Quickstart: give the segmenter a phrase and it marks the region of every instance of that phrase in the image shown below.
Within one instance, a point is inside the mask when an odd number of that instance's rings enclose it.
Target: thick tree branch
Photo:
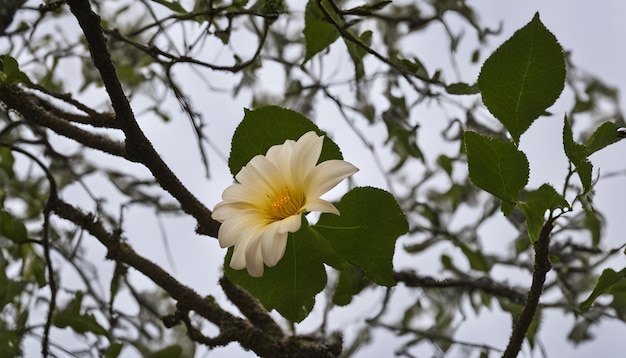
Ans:
[[[534,245],[535,255],[535,260],[532,283],[524,306],[517,321],[514,324],[512,333],[507,347],[502,357],[505,358],[513,358],[517,357],[527,333],[538,307],[540,297],[542,293],[547,273],[551,268],[551,264],[549,256],[550,235],[553,228],[553,223],[554,219],[550,217],[543,226],[537,241]]]
[[[505,284],[494,281],[486,277],[478,279],[466,278],[461,279],[453,278],[440,280],[427,276],[421,276],[409,271],[394,272],[394,280],[397,282],[402,282],[409,287],[434,288],[444,288],[457,287],[472,290],[479,290],[492,295],[500,297],[505,297],[518,304],[523,304],[526,299],[523,293]]]
[[[102,151],[116,156],[125,157],[126,152],[123,143],[115,141],[101,135],[95,134],[75,126],[63,118],[61,118],[41,106],[42,100],[35,96],[27,93],[15,86],[4,86],[0,88],[0,101],[4,103],[10,108],[18,112],[29,122],[44,127],[48,128],[60,135],[64,136],[88,147]]]
[[[126,138],[126,151],[128,159],[144,164],[151,172],[162,187],[178,200],[183,210],[194,217],[198,223],[197,232],[216,237],[219,227],[219,223],[211,218],[211,211],[207,208],[185,187],[171,170],[164,162],[144,134],[137,123],[129,102],[123,90],[110,56],[102,30],[99,16],[92,12],[89,1],[79,0],[68,0],[72,12],[77,19],[88,43],[93,61],[100,74],[116,115],[120,128],[124,131]]]
[[[172,298],[178,302],[179,309],[192,310],[216,325],[221,329],[217,340],[212,340],[226,343],[233,340],[238,341],[244,348],[252,350],[259,355],[265,357],[331,357],[337,354],[337,346],[316,340],[304,342],[304,338],[292,337],[280,339],[256,327],[246,320],[236,317],[224,310],[213,300],[202,297],[192,289],[182,284],[156,264],[138,254],[119,237],[106,230],[100,221],[90,214],[86,214],[58,198],[50,204],[53,211],[59,216],[74,223],[88,232],[102,243],[108,250],[107,258],[124,263],[134,268],[149,278],[156,284],[165,290]]]

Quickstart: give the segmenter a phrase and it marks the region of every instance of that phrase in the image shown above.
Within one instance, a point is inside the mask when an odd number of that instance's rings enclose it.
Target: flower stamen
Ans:
[[[288,195],[280,195],[277,199],[271,202],[271,210],[274,217],[279,219],[283,219],[298,213],[300,211],[301,207],[298,202],[292,199],[292,197]]]

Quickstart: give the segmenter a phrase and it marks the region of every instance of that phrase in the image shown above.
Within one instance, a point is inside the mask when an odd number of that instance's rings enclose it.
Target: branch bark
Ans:
[[[514,324],[512,333],[506,349],[502,356],[504,358],[513,358],[517,357],[527,333],[538,307],[540,297],[543,291],[546,275],[551,268],[551,264],[549,256],[550,235],[553,228],[553,223],[554,219],[550,217],[543,226],[537,241],[534,245],[535,255],[535,260],[532,283],[524,306],[517,321]]]

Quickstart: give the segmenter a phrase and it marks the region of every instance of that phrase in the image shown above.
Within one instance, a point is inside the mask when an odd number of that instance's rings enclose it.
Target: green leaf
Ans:
[[[489,110],[507,129],[515,142],[519,142],[519,138],[530,126],[534,120],[544,113],[546,109],[554,103],[564,88],[565,74],[565,61],[561,47],[554,35],[547,30],[536,14],[528,24],[519,30],[508,40],[497,49],[483,64],[478,80],[478,85],[482,94],[483,101]]]
[[[14,158],[10,148],[6,147],[0,147],[0,170],[4,171],[10,178],[15,176],[13,169],[14,162]]]
[[[335,26],[328,22],[325,17],[316,0],[309,0],[306,6],[305,13],[305,26],[303,31],[306,47],[306,52],[304,60],[305,63],[316,54],[320,52],[336,41],[339,37],[339,33],[335,27]],[[328,0],[323,0],[322,4],[327,11],[332,15],[335,20],[339,20],[338,16],[333,12],[332,8],[329,4]]]
[[[527,185],[529,174],[529,164],[526,155],[517,149],[513,143],[500,141],[471,131],[465,131],[464,140],[468,161],[470,179],[476,186],[492,194],[503,201],[503,210],[506,216],[512,211],[519,191]]]
[[[123,347],[123,343],[119,342],[115,342],[117,343],[112,343],[104,352],[104,358],[117,358],[121,352],[121,351]]]
[[[587,157],[594,153],[602,149],[607,146],[617,142],[621,139],[617,135],[617,130],[619,126],[612,122],[605,122],[597,128],[584,144],[587,150]]]
[[[573,138],[573,134],[568,119],[564,118],[563,140],[564,148],[566,155],[572,164],[574,165],[579,176],[585,193],[589,192],[592,187],[592,173],[593,169],[592,165],[587,158],[587,149],[584,145],[576,143]]]
[[[453,83],[446,86],[446,90],[449,94],[458,95],[468,95],[480,93],[480,90],[477,84],[470,85],[462,82]]]
[[[309,131],[315,131],[318,135],[326,135],[316,125],[303,115],[291,110],[275,106],[268,106],[252,110],[246,110],[244,118],[235,131],[232,141],[232,147],[228,163],[232,174],[236,175],[255,155],[265,155],[271,146],[284,143],[287,139],[296,140]],[[319,163],[330,159],[343,159],[340,149],[329,137],[325,136]]]
[[[74,299],[68,303],[66,307],[60,310],[56,311],[53,320],[54,327],[65,328],[69,326],[71,328],[77,333],[82,334],[89,332],[93,333],[97,335],[108,336],[108,331],[101,326],[93,315],[89,314],[81,314],[80,311],[83,297],[83,293],[79,291],[76,294]]]
[[[149,358],[177,358],[182,356],[183,350],[181,346],[176,344],[164,348],[159,350],[159,351],[152,353]]]
[[[363,58],[368,53],[364,49],[353,42],[345,40],[346,45],[349,53],[354,63],[355,69],[355,78],[358,80],[362,78],[365,74],[363,62]],[[359,38],[361,42],[368,46],[371,44],[373,32],[368,30],[361,34]]]
[[[0,208],[0,235],[18,243],[28,239],[27,231],[23,223],[4,210]]]
[[[569,205],[565,199],[554,188],[548,184],[543,184],[539,189],[529,192],[526,202],[518,202],[518,203],[526,218],[527,229],[531,243],[535,243],[538,239],[545,220],[544,217],[546,210],[555,210],[569,207]]]
[[[336,206],[340,213],[339,216],[325,213],[321,215],[318,223],[311,228],[320,233],[326,238],[337,253],[346,260],[362,269],[366,278],[380,285],[389,286],[394,286],[392,261],[397,238],[408,231],[408,224],[404,214],[391,194],[383,190],[370,187],[359,187],[351,190],[343,196]]]
[[[19,83],[30,84],[31,82],[27,75],[19,69],[19,66],[16,60],[12,57],[8,55],[2,55],[0,58],[1,69],[0,73],[2,73],[5,75],[0,77],[0,85],[9,85]]]
[[[238,285],[260,300],[264,307],[268,310],[276,309],[282,316],[293,322],[299,322],[308,316],[315,303],[315,295],[325,287],[327,279],[323,262],[327,256],[328,242],[311,230],[303,217],[303,225],[298,232],[289,234],[285,255],[275,267],[266,268],[262,277],[256,278],[249,275],[246,270],[233,270],[229,265],[233,249],[229,249],[224,265],[226,276],[234,283]]]
[[[155,0],[151,0],[166,7],[175,12],[186,14],[187,12],[182,6],[179,1],[156,0]]]
[[[339,278],[332,297],[333,303],[339,306],[344,306],[350,303],[354,295],[358,294],[362,289],[366,287],[369,281],[365,280],[363,272],[360,268],[354,265],[346,265],[346,267],[339,271]]]
[[[484,272],[489,272],[491,265],[487,261],[484,255],[479,251],[470,249],[467,245],[459,242],[456,246],[460,247],[463,253],[467,258],[469,262],[472,269]]]
[[[620,272],[616,272],[609,268],[604,270],[598,280],[598,282],[589,297],[585,301],[580,304],[580,308],[583,312],[587,312],[598,297],[603,294],[609,293],[613,293],[613,290],[617,285],[626,281],[626,268],[621,270]]]

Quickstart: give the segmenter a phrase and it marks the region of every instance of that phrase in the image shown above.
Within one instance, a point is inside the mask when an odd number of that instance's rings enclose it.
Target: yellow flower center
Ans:
[[[302,205],[302,200],[295,200],[288,194],[286,195],[281,195],[275,200],[271,202],[271,209],[270,209],[272,217],[278,220],[281,220],[296,214],[301,211]]]

